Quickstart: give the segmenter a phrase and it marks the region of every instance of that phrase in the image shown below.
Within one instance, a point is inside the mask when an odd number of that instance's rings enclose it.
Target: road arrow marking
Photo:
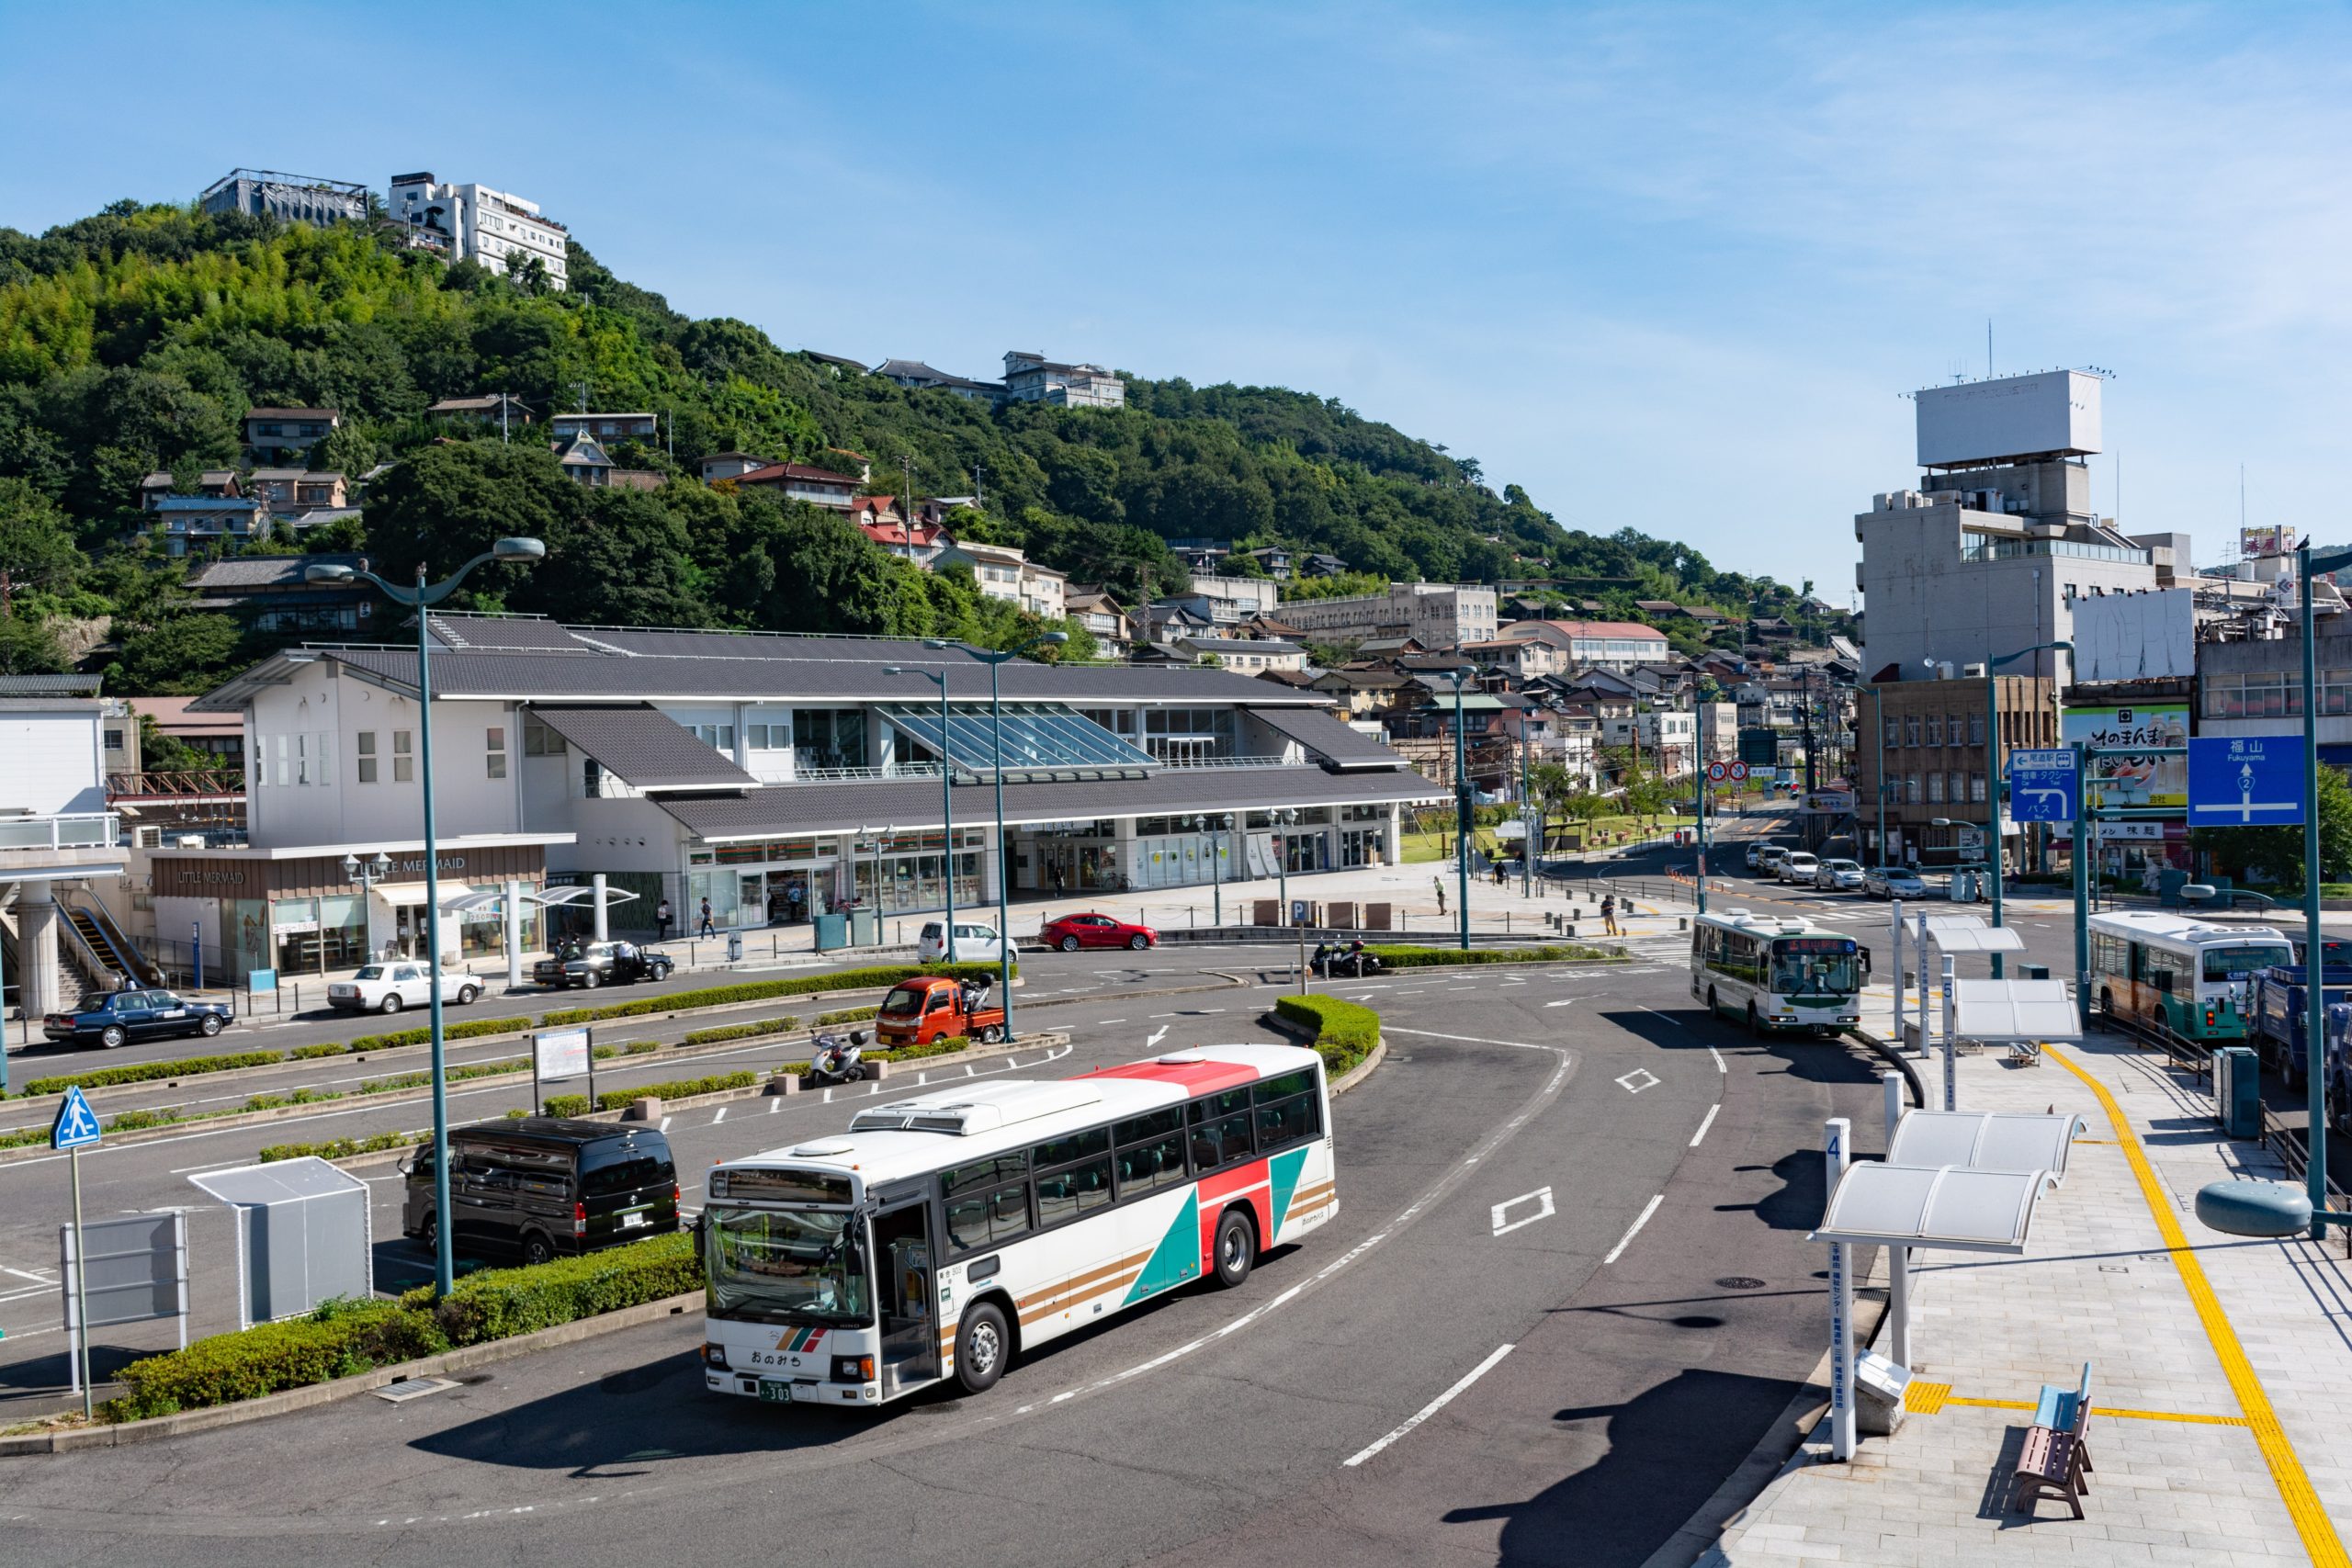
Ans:
[[[1148,1036],[1146,1042],[1147,1048],[1156,1046],[1160,1040],[1170,1032],[1170,1026],[1163,1024],[1160,1028]]]

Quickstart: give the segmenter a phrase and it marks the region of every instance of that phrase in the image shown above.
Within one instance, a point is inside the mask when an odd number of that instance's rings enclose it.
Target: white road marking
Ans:
[[[1113,1018],[1099,1021],[1099,1026],[1104,1026],[1120,1023],[1126,1021],[1124,1018]]]
[[[45,1274],[54,1274],[55,1270],[44,1269],[38,1272],[29,1272],[0,1265],[0,1271],[14,1275],[17,1278],[32,1281],[38,1284],[51,1284],[57,1281],[42,1278]]]
[[[1719,1073],[1727,1075],[1727,1066],[1719,1050],[1711,1043],[1708,1048]]]
[[[1663,1193],[1653,1197],[1613,1248],[1603,1258],[1603,1265],[1613,1264],[1624,1251],[1662,1202]]]
[[[1650,1007],[1644,1009],[1662,1020],[1676,1027],[1682,1027],[1681,1022],[1656,1008]]]
[[[1580,998],[1570,998],[1553,1000],[1544,1004],[1547,1009],[1564,1007],[1573,1005]]]
[[[779,1112],[783,1104],[783,1100],[780,1096],[772,1100],[768,1108],[768,1113],[773,1114]]]
[[[1387,1434],[1344,1461],[1345,1468],[1360,1466],[1407,1435],[1457,1397],[1502,1359],[1515,1348],[1507,1342],[1491,1353],[1474,1369],[1436,1398]]]
[[[1690,1146],[1696,1148],[1711,1127],[1720,1109],[1720,1103],[1710,1106],[1699,1127],[1690,1140]]]
[[[711,1125],[717,1125],[725,1120],[729,1107],[725,1106],[717,1107]]]
[[[823,1091],[821,1103],[831,1103],[833,1098],[833,1088],[828,1087]]]
[[[1648,1088],[1657,1086],[1662,1081],[1646,1068],[1637,1068],[1627,1074],[1618,1077],[1615,1080],[1631,1094],[1638,1094]]]
[[[1156,1046],[1161,1039],[1169,1033],[1170,1026],[1163,1024],[1159,1029],[1152,1032],[1145,1042],[1147,1048]]]
[[[665,1115],[662,1120],[658,1130],[666,1134],[673,1118],[670,1116]]]
[[[1555,1214],[1553,1188],[1547,1185],[1491,1206],[1490,1214],[1493,1235],[1498,1237]],[[1537,1205],[1536,1212],[1520,1219],[1507,1221],[1506,1216],[1514,1208],[1532,1201]]]

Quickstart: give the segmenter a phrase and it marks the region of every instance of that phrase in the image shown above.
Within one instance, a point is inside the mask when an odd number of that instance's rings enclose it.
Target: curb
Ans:
[[[1383,1036],[1363,1060],[1339,1077],[1329,1081],[1327,1092],[1335,1099],[1362,1083],[1385,1058],[1386,1044]],[[1311,1050],[1316,1034],[1312,1030],[1272,1010],[1260,1015],[1260,1023],[1298,1040]]]
[[[0,1438],[0,1458],[123,1446],[246,1423],[338,1402],[398,1382],[460,1371],[701,1309],[706,1296],[695,1291],[512,1337],[458,1349],[344,1378],[243,1402],[115,1425]]]
[[[1913,1059],[1875,1034],[1857,1028],[1846,1031],[1848,1036],[1858,1041],[1894,1066],[1903,1076],[1910,1089],[1914,1109],[1928,1109],[1928,1096]]]

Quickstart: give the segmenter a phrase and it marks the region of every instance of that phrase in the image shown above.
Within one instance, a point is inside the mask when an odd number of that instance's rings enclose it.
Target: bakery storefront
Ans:
[[[350,968],[383,955],[424,957],[427,894],[421,844],[338,848],[331,852],[254,850],[158,851],[149,862],[159,935],[197,929],[232,976],[267,968],[290,976]],[[463,960],[503,956],[506,924],[497,908],[452,911],[447,906],[469,893],[503,893],[508,881],[519,881],[526,893],[537,893],[546,882],[545,843],[445,844],[436,857],[443,953]],[[345,873],[345,853],[369,863],[380,852],[391,863],[386,874],[364,883]],[[527,904],[523,915],[523,950],[536,949],[538,910]]]

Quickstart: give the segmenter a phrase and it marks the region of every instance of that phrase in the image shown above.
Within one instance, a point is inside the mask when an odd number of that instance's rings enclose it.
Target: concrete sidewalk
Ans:
[[[2249,1242],[2206,1230],[2191,1212],[2196,1190],[2217,1179],[2284,1175],[2263,1147],[2221,1137],[2207,1092],[2118,1036],[2094,1033],[2082,1047],[2052,1047],[2041,1066],[2017,1066],[1992,1052],[1961,1057],[1957,1093],[1962,1110],[2080,1112],[2089,1130],[2073,1149],[2065,1185],[2042,1200],[2024,1258],[1919,1253],[1909,1414],[1894,1438],[1864,1439],[1851,1465],[1830,1461],[1826,1423],[1699,1562],[1709,1566],[1828,1561],[1875,1563],[2346,1563],[2342,1537],[2352,1512],[2352,1274],[2341,1241]],[[2074,1385],[2085,1360],[2094,1363],[2095,1413],[2086,1437],[2095,1465],[2081,1522],[2048,1499],[2030,1517],[2009,1508],[2009,1477],[2041,1383]],[[1864,1018],[1882,1035],[1891,1021],[1883,987]],[[1939,1087],[1941,1065],[1922,1063],[1922,1078]]]

